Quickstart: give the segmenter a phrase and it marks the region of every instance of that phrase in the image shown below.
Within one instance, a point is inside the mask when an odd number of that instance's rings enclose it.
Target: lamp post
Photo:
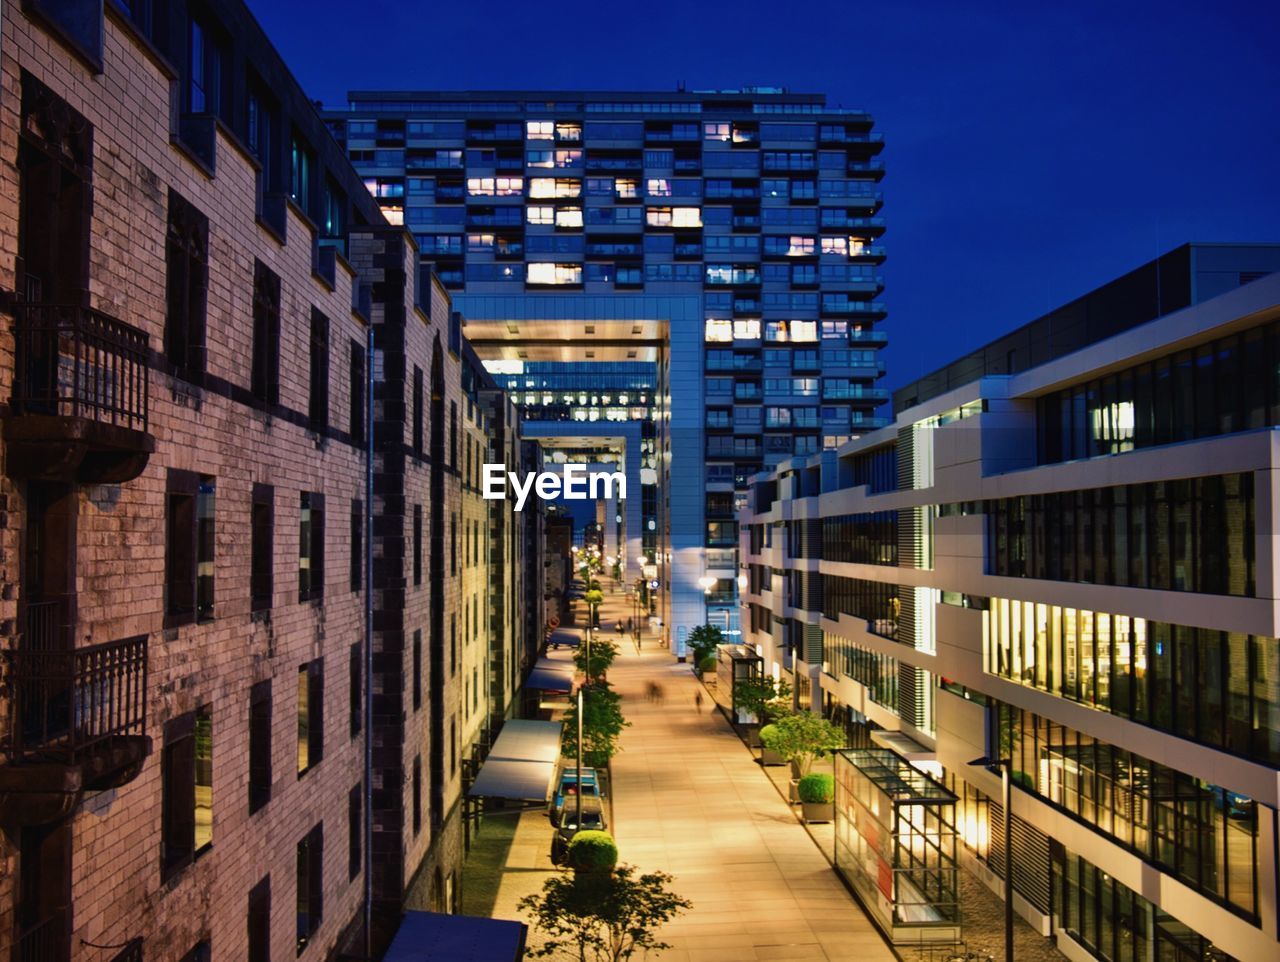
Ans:
[[[1005,872],[1004,886],[1005,890],[1004,912],[1005,962],[1013,962],[1014,956],[1013,937],[1014,899],[1012,877],[1012,823],[1011,800],[1011,760],[1006,758],[994,759],[987,755],[968,763],[973,766],[988,768],[994,765],[1001,769],[1001,792],[1003,815],[1004,856]]]
[[[577,830],[581,830],[582,822],[582,796],[583,792],[582,773],[584,696],[585,679],[584,684],[579,687],[577,701],[577,747],[576,770],[576,820]]]

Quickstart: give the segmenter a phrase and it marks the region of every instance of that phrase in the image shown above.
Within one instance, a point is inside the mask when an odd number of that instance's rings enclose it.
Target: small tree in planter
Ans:
[[[786,764],[787,760],[775,747],[775,739],[777,732],[777,725],[772,723],[762,726],[759,732],[759,739],[761,743],[761,764],[767,766],[774,765],[774,766]]]
[[[590,651],[590,661],[588,662],[587,646],[581,645],[573,657],[576,668],[585,675],[589,683],[603,679],[616,657],[618,648],[615,643],[602,639],[594,639],[589,647]]]
[[[631,724],[624,719],[620,705],[621,698],[606,682],[598,681],[583,687],[584,712],[583,723],[584,765],[603,769],[618,750],[618,739],[623,729]],[[577,701],[575,697],[566,713],[562,734],[562,752],[567,758],[577,759]]]
[[[658,872],[637,876],[635,867],[623,865],[616,868],[612,874],[553,876],[545,882],[541,893],[528,896],[520,901],[519,907],[528,914],[546,941],[526,953],[532,958],[565,957],[560,953],[565,949],[581,962],[622,962],[651,951],[661,951],[671,947],[657,938],[657,931],[662,925],[693,906],[691,902],[677,895],[666,886],[674,879],[669,874]]]
[[[799,779],[798,792],[802,807],[803,818],[807,822],[831,822],[834,817],[834,780],[832,775],[825,773],[810,773]]]
[[[737,680],[734,686],[734,700],[737,710],[752,715],[757,723],[764,726],[790,709],[791,688],[788,682],[761,675]],[[750,739],[754,748],[758,743],[758,736]]]
[[[823,717],[806,711],[788,713],[772,725],[771,748],[786,761],[791,763],[793,776],[800,779],[811,771],[815,759],[826,756],[830,751],[844,747],[845,739],[843,731]],[[763,742],[764,734],[762,729],[761,736]]]
[[[591,587],[585,592],[584,599],[589,609],[589,624],[594,627],[598,627],[598,607],[603,601],[603,594],[594,581]]]
[[[608,832],[595,830],[583,830],[576,833],[569,843],[567,857],[568,865],[580,874],[606,874],[612,872],[617,862],[618,851],[615,841]]]
[[[723,643],[723,633],[719,627],[707,623],[693,628],[688,637],[688,645],[693,654],[693,663],[704,676],[709,671],[714,672],[717,647]]]

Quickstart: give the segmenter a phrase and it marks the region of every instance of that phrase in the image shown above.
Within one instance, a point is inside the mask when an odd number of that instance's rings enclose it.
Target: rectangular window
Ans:
[[[348,869],[349,881],[354,881],[361,871],[362,861],[363,824],[362,819],[362,785],[358,783],[349,791],[348,804]]]
[[[165,354],[175,374],[182,379],[195,383],[202,382],[206,364],[206,325],[208,278],[208,219],[174,191],[169,191],[166,249],[166,305]]]
[[[421,368],[415,364],[413,371],[413,401],[412,424],[412,444],[414,454],[420,458],[424,455],[423,436],[424,404],[424,376]]]
[[[299,667],[297,692],[298,702],[298,744],[297,769],[299,778],[323,759],[323,698],[324,688],[323,659],[320,658]]]
[[[349,430],[353,444],[362,445],[365,439],[365,400],[366,390],[365,347],[352,339],[350,343],[350,407]]]
[[[212,477],[170,468],[167,478],[166,503],[166,627],[211,620],[214,615],[214,507],[215,485]]]
[[[413,832],[415,837],[420,833],[422,822],[422,773],[421,756],[417,755],[414,760],[413,769],[412,798],[412,806]]]
[[[310,383],[309,414],[310,426],[312,430],[323,433],[328,424],[330,387],[329,369],[330,359],[329,320],[323,313],[313,307],[311,312],[310,341]]]
[[[162,879],[167,880],[205,852],[212,844],[212,737],[211,708],[205,706],[169,721],[164,728],[164,746],[162,754],[162,827],[161,861]]]
[[[270,876],[265,876],[249,892],[247,920],[248,940],[247,962],[270,962]]]
[[[272,711],[271,680],[266,680],[252,686],[250,693],[249,716],[249,779],[248,796],[249,810],[251,814],[265,806],[272,796]]]
[[[299,594],[299,601],[322,600],[324,589],[324,502],[322,493],[302,492],[300,499]]]
[[[270,485],[255,483],[252,490],[251,513],[251,612],[269,611],[273,603],[273,546],[274,524],[274,488]]]
[[[297,892],[296,909],[296,919],[297,951],[299,955],[308,946],[321,925],[323,906],[323,823],[317,825],[297,844],[296,881]]]
[[[357,643],[350,646],[349,655],[349,723],[350,736],[354,738],[358,736],[362,727],[363,701],[362,674],[362,658],[361,645]]]
[[[251,392],[257,400],[270,404],[279,402],[279,367],[281,290],[279,277],[262,263],[255,260],[253,296],[253,342],[251,374]]]
[[[187,105],[188,112],[195,114],[222,114],[221,94],[223,79],[223,53],[219,42],[205,23],[192,16],[189,21],[188,67],[189,71]]]
[[[412,687],[413,707],[415,711],[420,709],[422,704],[422,633],[420,629],[414,631],[412,646]]]
[[[363,540],[364,526],[362,500],[354,499],[351,508],[350,541],[349,585],[351,592],[358,592],[362,590],[363,574]]]
[[[423,513],[421,504],[415,504],[413,511],[413,580],[414,586],[420,586],[422,582],[422,574],[423,560],[422,547],[423,525]]]

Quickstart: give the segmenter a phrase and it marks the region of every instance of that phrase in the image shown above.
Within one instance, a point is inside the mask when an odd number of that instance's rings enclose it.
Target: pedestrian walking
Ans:
[[[615,628],[620,640],[623,636],[624,628],[623,622],[619,619],[616,623]]]
[[[656,703],[660,706],[664,705],[665,701],[665,692],[662,686],[656,684],[654,685],[655,691]]]
[[[695,706],[698,713],[701,714],[703,709],[703,695],[700,689],[695,692]]]

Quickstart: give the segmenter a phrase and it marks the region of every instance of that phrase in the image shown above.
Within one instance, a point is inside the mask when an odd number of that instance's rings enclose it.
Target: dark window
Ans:
[[[272,787],[272,705],[271,680],[265,680],[252,686],[250,693],[249,718],[249,783],[248,796],[250,813],[254,813],[267,804],[271,797]]]
[[[300,497],[299,595],[299,601],[322,600],[324,591],[324,495],[312,492],[303,492]]]
[[[362,814],[362,785],[358,783],[349,791],[348,804],[348,867],[349,881],[353,881],[361,871],[363,827]]]
[[[317,824],[297,845],[297,900],[296,904],[297,936],[298,955],[305,949],[321,925],[323,910],[323,824]]]
[[[320,762],[323,756],[323,704],[324,686],[323,659],[317,659],[300,667],[298,675],[297,698],[298,746],[297,769],[299,778]]]
[[[255,79],[250,83],[247,101],[247,145],[260,165],[258,179],[262,193],[279,190],[276,158],[274,145],[278,136],[278,115],[274,101],[263,89],[263,85]]]
[[[413,451],[418,457],[422,457],[424,452],[423,441],[424,395],[424,377],[422,369],[415,365],[413,371],[413,404],[412,439]]]
[[[194,946],[181,958],[180,962],[210,962],[211,956],[211,942],[207,939],[203,939]]]
[[[360,733],[362,725],[363,703],[362,674],[362,658],[361,645],[357,643],[352,645],[349,650],[349,678],[350,682],[349,699],[349,720],[350,734],[353,739]]]
[[[421,585],[422,579],[422,556],[423,513],[421,504],[415,504],[413,511],[413,582],[415,586]]]
[[[458,743],[456,724],[456,719],[451,718],[450,723],[450,744],[451,758],[450,767],[451,775],[456,775],[457,767]]]
[[[274,527],[274,488],[269,485],[255,483],[252,492],[251,515],[251,612],[269,610],[273,603],[273,549]]]
[[[165,626],[169,627],[212,619],[214,615],[214,515],[215,483],[212,477],[170,468],[167,478],[166,503],[166,567]]]
[[[314,154],[304,139],[295,131],[291,144],[291,169],[290,196],[293,201],[308,217],[312,217],[313,197],[313,180],[315,164]]]
[[[413,767],[412,802],[413,833],[415,837],[420,833],[422,822],[422,773],[421,756],[417,755],[414,759]]]
[[[248,935],[248,962],[270,962],[270,904],[271,900],[270,877],[266,876],[251,889],[249,895],[247,923]]]
[[[450,401],[450,454],[449,463],[451,467],[456,469],[457,465],[457,406],[456,402]]]
[[[421,709],[422,699],[422,633],[419,629],[414,631],[412,647],[413,671],[412,680],[413,706],[415,710]]]
[[[365,439],[365,408],[366,376],[365,372],[366,354],[365,347],[353,340],[350,344],[350,435],[354,444],[363,444]]]
[[[188,70],[187,107],[188,112],[198,114],[204,113],[221,114],[223,106],[224,58],[220,40],[209,24],[193,16],[189,22]]]
[[[206,706],[173,719],[165,725],[162,758],[162,829],[161,862],[162,878],[167,880],[206,851],[212,844],[212,728],[210,708]]]
[[[329,373],[330,357],[329,334],[329,319],[314,306],[311,313],[310,342],[310,378],[309,419],[312,430],[323,433],[328,424],[330,385]]]
[[[199,384],[203,379],[206,363],[206,322],[208,279],[208,219],[174,191],[169,190],[166,259],[166,305],[165,354],[176,376]]]
[[[255,261],[253,300],[253,341],[251,383],[252,394],[257,399],[268,404],[276,404],[279,400],[279,368],[281,289],[279,277],[259,261]]]
[[[351,516],[351,542],[350,565],[350,591],[359,592],[362,588],[363,560],[363,540],[364,526],[362,501],[357,499],[352,501]]]

